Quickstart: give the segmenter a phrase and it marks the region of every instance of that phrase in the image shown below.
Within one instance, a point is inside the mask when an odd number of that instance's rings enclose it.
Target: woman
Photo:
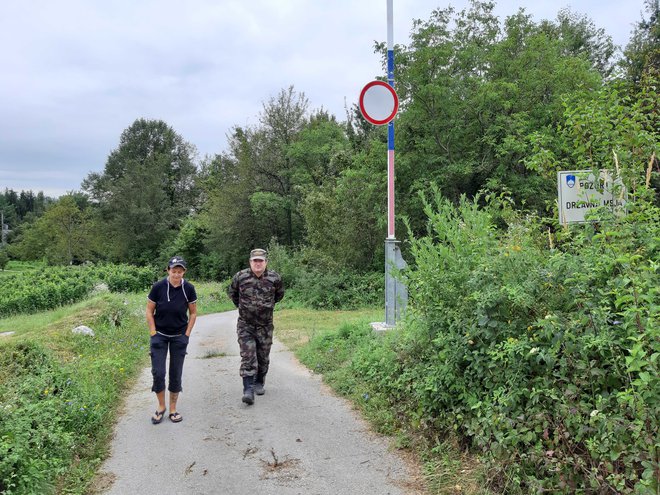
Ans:
[[[197,296],[194,286],[183,278],[186,271],[186,263],[183,258],[175,256],[169,260],[166,278],[154,283],[148,296],[146,311],[146,317],[150,333],[150,347],[153,381],[152,391],[156,393],[158,401],[158,407],[151,419],[153,424],[159,424],[163,419],[166,410],[165,393],[166,359],[169,350],[169,419],[176,424],[184,419],[177,410],[177,398],[182,389],[182,370],[190,335],[196,320],[196,304]]]

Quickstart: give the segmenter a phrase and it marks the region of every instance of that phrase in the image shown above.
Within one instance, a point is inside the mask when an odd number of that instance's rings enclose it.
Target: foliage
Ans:
[[[323,186],[309,192],[302,201],[301,210],[307,229],[307,246],[312,250],[320,252],[334,260],[338,265],[361,272],[377,269],[377,263],[384,258],[383,242],[385,235],[386,203],[381,200],[386,197],[386,157],[386,147],[381,143],[373,143],[367,151],[359,153],[352,157],[354,167],[346,167],[335,180],[325,182]]]
[[[353,309],[383,305],[384,274],[369,272],[363,274],[346,268],[336,261],[312,249],[296,251],[289,250],[273,241],[269,247],[269,267],[281,274],[286,290],[286,296],[281,305],[285,306],[296,305],[317,309]]]
[[[154,271],[150,268],[125,265],[88,265],[73,267],[49,267],[42,270],[25,271],[7,276],[3,280],[3,286],[12,287],[11,291],[0,291],[0,317],[21,313],[31,313],[49,309],[79,301],[86,297],[101,283],[106,284],[109,290],[115,292],[132,292],[146,290],[156,279]]]
[[[53,264],[70,264],[79,263],[90,260],[95,249],[94,245],[95,239],[94,224],[91,210],[88,205],[86,197],[69,194],[63,196],[48,206],[44,214],[32,223],[24,226],[18,241],[12,245],[12,251],[15,256],[24,260],[39,260],[44,259]]]
[[[4,222],[9,225],[9,229],[15,229],[24,222],[41,216],[44,212],[46,208],[54,199],[47,197],[41,191],[36,194],[32,190],[19,192],[6,188],[4,192],[0,192],[0,210],[4,217]]]
[[[502,493],[655,493],[660,487],[660,445],[657,438],[660,403],[658,376],[660,309],[658,302],[660,283],[660,210],[653,204],[650,192],[639,191],[626,217],[612,218],[600,225],[578,225],[560,232],[549,249],[534,216],[522,216],[510,208],[510,203],[492,195],[485,209],[463,198],[457,208],[436,193],[423,201],[428,218],[428,235],[410,240],[414,263],[407,275],[412,297],[407,320],[394,332],[379,338],[359,327],[344,327],[338,331],[314,336],[300,354],[302,361],[319,372],[342,393],[349,395],[383,432],[413,430],[436,442],[456,435],[481,456],[488,467],[488,486]],[[507,228],[500,232],[493,223],[505,219]]]
[[[178,251],[191,260],[191,275],[220,281],[244,266],[246,253],[275,239],[292,250],[309,249],[355,272],[380,271],[386,224],[386,128],[368,125],[355,105],[346,111],[346,123],[322,109],[313,110],[306,96],[291,86],[266,99],[256,125],[233,127],[225,153],[203,159],[197,171],[195,149],[163,121],[139,119],[125,129],[101,173],[91,173],[83,183],[90,204],[77,203],[79,212],[57,207],[45,221],[31,225],[26,219],[12,234],[11,243],[21,238],[13,257],[44,259],[54,263],[76,263],[86,260],[153,264]],[[500,22],[491,2],[472,1],[465,10],[438,9],[426,20],[414,21],[410,45],[396,47],[397,92],[401,103],[396,123],[396,180],[397,212],[409,219],[414,232],[422,232],[425,219],[418,191],[428,193],[432,181],[455,204],[463,194],[473,198],[482,188],[511,195],[516,204],[544,213],[556,195],[555,181],[547,178],[556,167],[587,162],[599,168],[613,164],[613,151],[623,163],[629,156],[647,161],[658,97],[650,70],[644,84],[632,92],[627,85],[620,86],[612,70],[613,45],[610,37],[587,17],[562,8],[554,21],[535,22],[523,9]],[[14,220],[30,198],[7,191],[0,199],[0,206]],[[652,45],[656,19],[651,8],[643,27],[644,39]],[[645,128],[638,117],[646,111]],[[385,44],[377,44],[377,50],[384,54]],[[398,217],[397,230],[404,226]]]
[[[9,262],[9,257],[5,248],[1,247],[0,248],[0,270],[4,271],[7,266]]]
[[[384,274],[372,273],[361,275],[345,270],[329,273],[325,273],[312,269],[304,272],[287,293],[287,297],[308,307],[318,309],[354,309],[364,307],[372,307],[383,303]]]
[[[111,261],[122,262],[128,260],[138,264],[152,263],[158,256],[160,247],[174,238],[182,222],[197,205],[194,184],[196,169],[193,160],[196,150],[163,121],[138,119],[122,133],[118,148],[110,153],[103,173],[92,173],[83,181],[83,187],[97,203],[105,242],[105,257]]]
[[[407,276],[412,299],[406,328],[392,341],[353,358],[351,372],[369,376],[370,394],[387,397],[396,414],[431,437],[456,431],[490,463],[490,485],[507,493],[603,491],[638,494],[658,489],[658,419],[660,415],[658,372],[660,310],[658,304],[660,210],[640,194],[625,218],[612,218],[600,227],[589,225],[573,227],[558,238],[558,248],[548,250],[534,218],[479,208],[476,202],[463,199],[457,208],[437,195],[424,201],[429,220],[427,236],[410,240],[414,263]],[[507,230],[499,234],[493,223],[494,216],[508,219]]]
[[[28,339],[13,339],[0,345],[0,441],[0,493],[59,493],[58,486],[67,479],[83,478],[89,481],[100,461],[103,448],[111,432],[112,418],[117,404],[116,399],[147,356],[148,343],[142,325],[128,315],[121,298],[107,296],[99,302],[97,320],[85,322],[95,328],[95,337],[72,334],[69,330],[58,333],[49,333],[48,347],[38,340]],[[45,328],[36,335],[43,335]],[[83,468],[88,471],[75,473]]]
[[[145,289],[141,289],[142,294],[120,294],[104,293],[72,306],[45,313],[0,319],[0,332],[11,329],[15,334],[0,340],[0,494],[39,493],[90,493],[89,485],[108,450],[112,425],[123,404],[117,400],[133,382],[148,358],[148,335],[144,326]],[[195,283],[198,295],[199,315],[234,308],[221,284]],[[93,328],[94,337],[71,333],[72,322],[79,322]]]
[[[553,128],[562,121],[562,103],[564,98],[577,92],[598,89],[603,83],[601,71],[607,72],[611,41],[583,17],[563,10],[556,23],[545,21],[536,25],[523,10],[510,17],[501,25],[493,13],[494,3],[472,1],[468,9],[455,13],[452,8],[434,11],[428,21],[416,21],[411,37],[411,44],[397,51],[397,92],[402,102],[402,110],[397,118],[397,188],[403,200],[399,207],[408,217],[415,232],[422,230],[424,218],[416,192],[428,192],[429,183],[436,183],[445,197],[457,202],[462,194],[473,197],[484,187],[497,191],[511,191],[514,201],[543,213],[547,201],[555,192],[553,184],[546,181],[534,170],[524,167],[524,160],[531,150],[528,136]]]
[[[276,314],[276,327],[294,347],[296,354],[303,363],[314,372],[323,374],[323,379],[336,391],[349,398],[379,432],[395,437],[393,442],[400,447],[412,450],[424,463],[424,478],[432,493],[459,493],[469,495],[493,493],[483,486],[484,468],[471,456],[462,451],[451,439],[434,437],[428,441],[415,433],[415,429],[406,421],[404,411],[413,404],[399,402],[406,399],[405,394],[390,395],[398,385],[397,376],[401,369],[397,362],[397,342],[404,335],[396,331],[383,334],[372,331],[368,322],[376,320],[373,316],[358,318],[361,312],[329,315],[332,323],[325,325],[325,315],[322,311],[308,315],[304,324],[295,322],[296,313],[285,310]],[[311,337],[308,343],[300,344],[301,339],[291,339],[288,326],[293,324],[303,328]]]
[[[657,78],[660,74],[660,0],[645,0],[645,9],[648,17],[642,18],[635,26],[629,42],[624,51],[625,56],[621,63],[626,75],[626,80],[636,87],[643,86],[645,78],[649,76]]]
[[[292,86],[266,101],[259,119],[259,125],[248,128],[235,128],[231,139],[229,156],[220,158],[221,162],[212,170],[219,175],[207,183],[215,188],[206,190],[211,202],[213,216],[207,227],[215,238],[238,222],[244,227],[235,229],[243,235],[241,249],[265,245],[271,237],[281,238],[286,245],[292,245],[301,238],[302,228],[296,204],[298,200],[298,164],[288,155],[289,149],[296,141],[299,135],[308,122],[308,100],[303,93],[297,93]],[[245,232],[245,224],[251,227]],[[224,244],[232,240],[224,239]],[[219,214],[214,214],[217,207]]]
[[[558,170],[575,170],[608,168],[622,175],[629,189],[634,191],[644,179],[650,160],[657,152],[660,141],[660,133],[657,126],[658,98],[657,82],[643,90],[634,98],[626,94],[623,87],[611,84],[595,92],[577,93],[564,100],[564,121],[552,132],[548,131],[538,132],[530,136],[533,151],[525,160],[526,166],[550,178],[554,177]]]
[[[238,160],[226,155],[219,155],[205,165],[202,171],[202,186],[208,199],[200,215],[202,225],[206,232],[203,242],[206,252],[213,254],[225,276],[230,276],[244,266],[250,247],[257,246],[259,232],[252,228],[252,214],[250,208],[249,196],[252,189],[247,176],[240,173]],[[242,131],[236,130],[229,144],[233,154],[238,155],[243,147]]]
[[[246,253],[251,248],[267,245],[272,238],[291,248],[302,244],[309,229],[303,216],[303,206],[306,196],[335,180],[342,170],[350,165],[348,141],[343,128],[335,119],[322,110],[309,113],[309,103],[304,94],[295,91],[291,86],[266,102],[257,125],[247,128],[235,127],[229,140],[229,151],[206,164],[202,172],[205,194],[208,198],[202,217],[208,233],[205,245],[208,252],[215,252],[230,274],[244,266]]]
[[[174,254],[182,256],[187,261],[187,278],[196,278],[200,276],[205,279],[212,280],[217,280],[222,278],[219,273],[215,272],[208,262],[208,255],[204,243],[208,235],[208,231],[199,216],[191,216],[185,219],[177,235],[172,244],[162,249],[158,264],[160,266],[167,266],[167,262]]]

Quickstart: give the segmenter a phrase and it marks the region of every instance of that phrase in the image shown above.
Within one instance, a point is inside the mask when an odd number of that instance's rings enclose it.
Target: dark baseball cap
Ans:
[[[266,250],[262,249],[253,249],[250,253],[250,260],[260,259],[265,261],[267,258],[267,254]]]
[[[169,268],[172,268],[176,266],[180,266],[184,268],[185,269],[187,269],[187,265],[185,261],[182,257],[178,256],[174,256],[169,260],[168,265]]]

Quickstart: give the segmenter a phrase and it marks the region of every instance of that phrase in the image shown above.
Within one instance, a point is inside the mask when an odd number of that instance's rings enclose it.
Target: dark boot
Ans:
[[[253,389],[254,377],[252,376],[243,377],[243,394],[242,401],[248,405],[252,405],[254,402],[254,387]]]
[[[264,384],[265,386],[265,375],[259,374],[257,374],[256,377],[254,385],[254,392],[258,395],[264,395],[265,393]]]

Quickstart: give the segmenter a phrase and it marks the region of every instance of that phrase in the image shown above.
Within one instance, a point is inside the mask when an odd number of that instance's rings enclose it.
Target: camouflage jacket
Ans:
[[[233,278],[227,293],[239,310],[239,319],[251,324],[264,325],[270,324],[273,319],[273,312],[275,304],[284,298],[284,288],[280,275],[273,271],[267,269],[259,278],[248,268],[238,272]]]

